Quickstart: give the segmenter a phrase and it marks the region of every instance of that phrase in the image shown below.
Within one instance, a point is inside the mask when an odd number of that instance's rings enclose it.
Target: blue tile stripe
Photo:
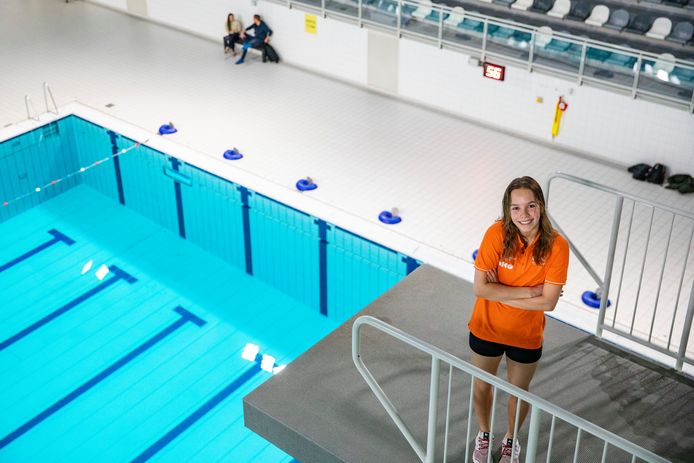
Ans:
[[[55,229],[52,229],[47,232],[53,236],[53,238],[20,256],[0,266],[0,273],[1,273],[18,264],[28,259],[34,255],[60,242],[62,242],[70,246],[76,243],[75,241]]]
[[[165,328],[148,340],[121,358],[92,378],[71,392],[0,440],[0,449],[5,447],[60,410],[74,400],[94,387],[127,364],[154,346],[168,336],[183,326],[189,321],[199,326],[203,326],[206,322],[180,306],[173,309],[182,317]]]
[[[245,257],[246,271],[249,275],[253,275],[252,252],[250,216],[250,205],[249,201],[250,191],[245,187],[239,185],[238,189],[241,193],[242,211]]]
[[[179,234],[182,238],[186,239],[185,222],[184,217],[182,195],[181,188],[181,184],[177,181],[174,180],[174,187],[176,204],[178,221],[179,230]],[[172,157],[170,160],[172,164],[172,168],[175,172],[179,172],[179,167],[181,163],[178,159]]]
[[[0,343],[0,352],[62,315],[88,299],[99,293],[120,280],[124,280],[131,284],[135,283],[137,280],[126,272],[115,266],[110,266],[109,269],[114,275],[106,281],[86,292],[27,327]]]
[[[114,166],[118,195],[120,204],[125,205],[124,191],[123,187],[121,170],[120,165],[120,157],[115,156],[119,151],[117,140],[118,134],[110,130],[107,131],[111,141]]]
[[[327,248],[328,244],[327,237],[327,230],[330,228],[326,221],[318,219],[314,222],[318,225],[319,231],[319,303],[320,313],[326,317],[328,313],[328,283],[327,260]]]
[[[156,442],[135,458],[131,463],[141,463],[147,461],[160,451],[177,437],[188,429],[227,397],[232,394],[261,371],[260,362],[260,358],[258,358],[253,366],[247,370],[209,400],[196,410]]]
[[[407,256],[406,256],[402,258],[402,260],[406,265],[406,274],[408,275],[418,268],[420,264],[417,260],[411,257]]]

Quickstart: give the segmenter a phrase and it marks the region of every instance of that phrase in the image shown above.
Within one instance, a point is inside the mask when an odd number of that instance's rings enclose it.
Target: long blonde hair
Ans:
[[[527,189],[532,192],[540,209],[540,215],[538,236],[533,253],[533,259],[538,264],[542,264],[551,252],[556,233],[552,226],[546,211],[545,199],[541,188],[537,181],[528,176],[515,178],[507,187],[503,197],[502,204],[503,215],[501,220],[504,234],[502,257],[507,258],[514,257],[518,251],[518,238],[525,242],[517,227],[512,221],[510,209],[511,205],[511,192],[518,189]],[[527,247],[531,243],[525,243]]]

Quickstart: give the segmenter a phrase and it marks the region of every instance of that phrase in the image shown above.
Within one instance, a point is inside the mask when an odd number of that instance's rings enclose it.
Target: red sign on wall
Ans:
[[[494,80],[503,81],[505,76],[505,67],[500,65],[492,64],[493,63],[483,62],[483,76]]]

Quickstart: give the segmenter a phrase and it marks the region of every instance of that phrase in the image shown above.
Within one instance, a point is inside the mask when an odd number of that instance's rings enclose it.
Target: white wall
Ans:
[[[92,2],[116,9],[127,11],[127,0],[90,0]]]
[[[625,165],[641,162],[666,164],[672,172],[694,172],[694,116],[683,110],[641,100],[597,88],[577,85],[571,81],[529,72],[519,67],[506,67],[506,81],[498,82],[483,78],[481,68],[468,64],[468,55],[403,38],[398,45],[398,70],[396,95],[539,140]],[[305,12],[265,1],[253,5],[252,0],[239,0],[233,4],[220,0],[200,0],[192,4],[191,0],[147,0],[148,16],[155,21],[168,24],[218,41],[223,34],[225,18],[230,9],[248,26],[254,13],[260,13],[275,32],[273,44],[285,62],[367,87],[369,38],[368,31],[349,23],[317,16],[317,34],[306,33],[304,25]],[[556,101],[561,94],[570,105],[562,120],[559,136],[552,140],[551,131]],[[125,0],[91,0],[127,11]]]

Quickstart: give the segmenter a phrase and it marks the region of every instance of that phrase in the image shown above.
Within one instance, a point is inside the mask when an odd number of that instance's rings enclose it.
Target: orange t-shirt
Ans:
[[[503,285],[522,287],[543,284],[565,285],[567,276],[569,253],[568,243],[562,236],[556,234],[551,251],[542,265],[536,264],[532,258],[535,243],[531,244],[524,252],[519,252],[511,259],[502,259],[503,247],[503,229],[501,221],[493,224],[487,231],[480,246],[474,265],[477,270],[484,272],[497,268],[498,280]],[[542,346],[545,316],[543,311],[526,310],[511,306],[498,301],[491,301],[477,297],[468,329],[480,339],[521,348],[536,349]]]

